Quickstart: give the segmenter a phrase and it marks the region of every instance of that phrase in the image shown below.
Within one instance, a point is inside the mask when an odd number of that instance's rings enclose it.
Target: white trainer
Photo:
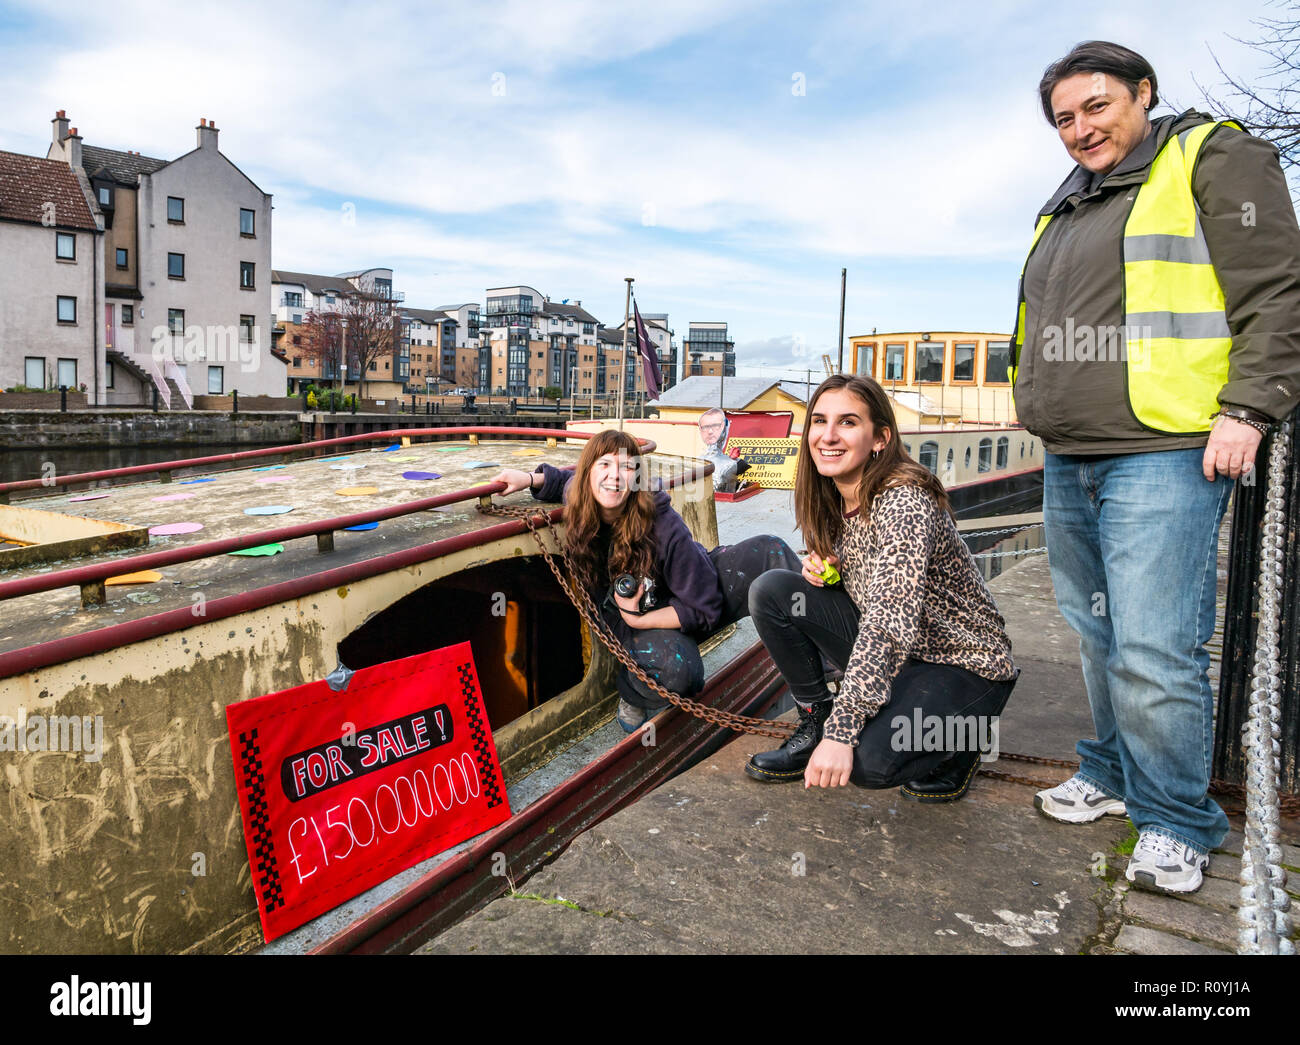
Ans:
[[[1192,846],[1174,840],[1163,834],[1150,830],[1143,830],[1140,835],[1126,870],[1126,878],[1136,886],[1150,891],[1180,893],[1189,893],[1198,890],[1202,883],[1202,869],[1208,866],[1208,855]]]
[[[1045,816],[1064,823],[1079,824],[1092,822],[1106,815],[1126,815],[1126,808],[1123,800],[1111,798],[1076,774],[1068,780],[1054,788],[1038,792],[1034,799],[1034,806]]]

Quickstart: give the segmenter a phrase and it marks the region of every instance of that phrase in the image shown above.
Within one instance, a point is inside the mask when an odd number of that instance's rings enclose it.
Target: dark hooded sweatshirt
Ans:
[[[1038,214],[1053,214],[1025,268],[1026,334],[1013,394],[1020,422],[1042,439],[1047,450],[1059,454],[1106,454],[1204,447],[1209,434],[1169,437],[1140,425],[1128,404],[1123,353],[1107,352],[1104,359],[1043,359],[1052,328],[1081,331],[1124,327],[1122,242],[1124,226],[1138,189],[1146,180],[1156,153],[1171,136],[1212,119],[1191,110],[1152,121],[1153,131],[1110,173],[1101,177],[1077,166]],[[1229,127],[1219,127],[1204,142],[1191,182],[1208,248],[1224,292],[1231,339],[1228,381],[1218,393],[1220,405],[1244,406],[1280,420],[1300,404],[1300,231],[1274,145]]]

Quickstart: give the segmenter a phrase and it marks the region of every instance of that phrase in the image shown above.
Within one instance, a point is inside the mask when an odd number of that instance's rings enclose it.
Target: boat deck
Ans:
[[[542,460],[562,467],[575,464],[582,445],[484,437],[476,446],[465,441],[421,443],[389,450],[385,445],[280,465],[180,474],[171,482],[152,481],[84,489],[21,501],[22,507],[153,528],[178,523],[200,523],[203,529],[178,535],[151,535],[149,546],[1,571],[0,584],[95,564],[123,562],[122,574],[133,569],[125,561],[142,555],[231,538],[251,538],[270,530],[370,512],[485,485],[506,466],[531,470]],[[381,520],[374,529],[356,532],[334,530],[332,551],[321,554],[312,536],[285,541],[281,552],[266,557],[227,554],[159,567],[160,580],[107,586],[107,605],[84,607],[78,585],[6,600],[0,619],[0,653],[155,614],[254,589],[480,530],[488,520],[476,510],[475,499]],[[693,463],[681,458],[659,457],[669,476]],[[275,506],[292,508],[278,514],[248,515],[247,510]],[[403,473],[436,474],[435,479],[403,478]],[[515,495],[511,503],[532,504],[526,495]],[[350,488],[373,492],[342,494]]]

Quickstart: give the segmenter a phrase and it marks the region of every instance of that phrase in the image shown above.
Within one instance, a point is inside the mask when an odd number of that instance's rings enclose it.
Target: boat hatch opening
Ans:
[[[489,563],[444,577],[409,594],[368,620],[338,644],[340,662],[355,670],[469,640],[490,724],[495,731],[581,681],[586,671],[580,617],[544,562],[536,556]]]

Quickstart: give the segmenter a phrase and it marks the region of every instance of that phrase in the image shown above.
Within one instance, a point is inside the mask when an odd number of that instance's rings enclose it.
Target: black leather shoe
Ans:
[[[948,759],[926,776],[901,786],[900,791],[905,797],[919,802],[934,803],[957,801],[966,794],[979,766],[980,751],[961,752]]]
[[[832,700],[828,699],[813,703],[807,712],[800,706],[800,716],[795,732],[780,748],[752,755],[744,767],[746,774],[752,778],[764,782],[788,782],[801,779],[813,752],[821,738],[822,729],[832,709]]]

